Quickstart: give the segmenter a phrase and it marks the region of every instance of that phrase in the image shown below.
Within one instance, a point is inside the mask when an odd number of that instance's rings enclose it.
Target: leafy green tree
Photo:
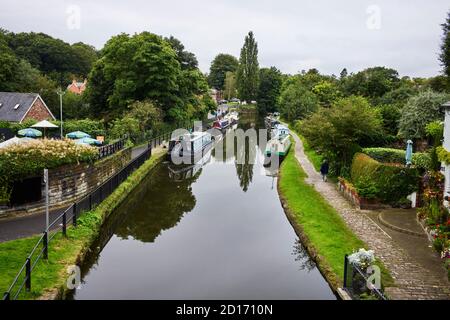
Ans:
[[[437,93],[430,90],[422,92],[417,95],[410,98],[402,110],[399,126],[399,135],[406,139],[418,139],[426,137],[425,128],[428,123],[438,120],[443,120],[443,115],[440,111],[440,107],[442,104],[450,99],[450,95],[442,93]]]
[[[311,146],[321,151],[328,160],[337,174],[341,174],[345,175],[351,162],[354,153],[362,147],[369,146],[376,142],[383,133],[381,119],[379,112],[370,106],[367,100],[363,97],[351,96],[352,97],[342,98],[335,102],[331,108],[321,108],[318,112],[314,113],[308,118],[302,121],[298,127],[303,135],[306,137]]]
[[[129,115],[124,116],[124,117],[113,120],[109,130],[109,134],[112,139],[119,139],[125,136],[125,135],[129,135],[133,136],[141,134],[139,120]]]
[[[65,91],[67,92],[63,96],[63,120],[68,119],[81,119],[85,118],[89,116],[89,109],[88,105],[85,100],[83,95],[76,94],[69,91]],[[59,114],[59,106],[54,114],[55,116]],[[53,92],[53,96],[57,96],[55,92]],[[84,131],[80,129],[76,130]],[[58,118],[59,120],[59,115]]]
[[[341,95],[337,85],[333,82],[327,81],[321,81],[321,82],[314,86],[312,90],[313,93],[315,94],[319,101],[320,106],[325,107],[330,107]]]
[[[384,131],[388,134],[393,136],[397,135],[399,127],[399,123],[401,115],[401,107],[400,109],[397,105],[391,104],[384,104],[377,107],[379,111],[382,118],[382,122]]]
[[[162,113],[160,109],[154,105],[154,103],[148,100],[144,101],[137,101],[133,103],[129,106],[129,110],[128,115],[133,118],[139,120],[139,127],[141,132],[144,132],[154,127],[162,122]]]
[[[224,97],[228,100],[234,97],[236,97],[236,77],[234,73],[232,72],[227,72],[226,75],[224,83]]]
[[[0,32],[0,91],[10,91],[11,82],[12,82],[18,62],[18,60],[14,52],[8,46],[5,34]]]
[[[450,10],[447,15],[446,21],[442,25],[443,32],[441,48],[441,52],[439,58],[443,67],[443,71],[446,76],[447,76],[447,80],[449,83],[449,88],[450,86]]]
[[[176,52],[178,61],[180,65],[183,70],[185,69],[194,70],[198,68],[198,61],[196,57],[193,53],[186,51],[184,46],[181,42],[181,41],[172,36],[168,37],[170,38],[165,38],[165,39],[172,47],[175,52]]]
[[[372,102],[376,103],[378,99],[388,92],[398,87],[400,81],[397,70],[383,67],[374,67],[366,69],[355,74],[348,75],[343,82],[341,80],[341,91],[346,95],[359,95],[370,98]]]
[[[228,72],[236,73],[239,63],[239,62],[234,56],[227,54],[222,53],[217,55],[211,63],[210,72],[208,76],[208,82],[210,86],[218,90],[224,90],[225,80],[227,71]]]
[[[95,63],[89,78],[88,94],[92,110],[99,115],[119,116],[132,101],[149,99],[154,101],[165,112],[170,112],[172,108],[178,108],[182,105],[182,101],[178,94],[178,81],[181,71],[179,63],[175,52],[169,44],[159,36],[148,32],[132,35],[122,34],[113,37],[108,41],[103,49],[101,58]]]
[[[269,68],[264,68],[260,69],[258,93],[257,99],[258,103],[257,106],[259,113],[263,114],[267,112],[273,112],[278,110],[278,99],[279,99],[282,82],[282,77],[280,71],[274,67]]]
[[[257,96],[259,80],[258,45],[251,30],[245,38],[244,44],[241,50],[238,69],[237,72],[237,86],[239,95],[241,100],[249,102],[253,100],[256,100]]]
[[[379,105],[394,105],[398,108],[402,108],[405,105],[409,98],[418,93],[418,89],[410,83],[405,83],[397,88],[393,90],[386,92],[379,100]]]
[[[78,42],[71,45],[72,49],[77,57],[78,65],[77,70],[72,71],[77,75],[83,77],[87,77],[94,63],[98,58],[98,54],[97,50],[93,46],[86,44],[82,42]]]
[[[319,102],[315,94],[308,90],[306,88],[295,83],[292,83],[284,89],[281,93],[279,101],[279,107],[281,116],[290,122],[308,117],[311,113],[315,112],[318,108],[318,104]]]

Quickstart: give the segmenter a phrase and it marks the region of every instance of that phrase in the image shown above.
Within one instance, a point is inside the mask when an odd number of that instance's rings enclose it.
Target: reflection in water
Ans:
[[[213,149],[211,160],[207,159],[199,165],[181,168],[165,163],[158,165],[131,196],[120,206],[108,220],[98,241],[93,247],[92,254],[83,267],[83,281],[81,289],[75,292],[73,298],[80,299],[335,299],[332,292],[298,240],[282,209],[276,189],[271,188],[276,182],[276,177],[266,177],[261,163],[250,164],[248,157],[243,165],[232,162],[215,161]],[[239,125],[243,129],[257,125],[255,121]],[[235,150],[234,156],[245,150]],[[239,186],[236,182],[235,174],[239,180]]]
[[[169,172],[167,165],[162,164],[149,179],[145,180],[144,187],[137,194],[133,194],[130,201],[119,209],[118,215],[123,214],[127,214],[128,208],[133,208],[132,213],[128,213],[126,220],[116,230],[116,235],[126,240],[130,235],[135,239],[145,242],[154,242],[156,238],[162,231],[174,227],[180,220],[184,213],[190,212],[195,206],[196,200],[192,192],[191,184],[196,181],[200,173],[190,178],[170,183],[167,183]]]
[[[294,246],[294,250],[292,254],[295,256],[295,261],[300,263],[299,264],[299,270],[306,270],[309,272],[315,269],[316,265],[314,261],[310,258],[308,253],[306,249],[301,243],[298,239]]]

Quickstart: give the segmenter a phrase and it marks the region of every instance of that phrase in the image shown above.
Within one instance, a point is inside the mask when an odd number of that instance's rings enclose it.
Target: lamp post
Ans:
[[[58,96],[59,94],[60,102],[60,136],[62,140],[63,138],[63,121],[62,104],[62,97],[65,93],[65,91],[63,91],[61,87],[60,87],[57,92]]]

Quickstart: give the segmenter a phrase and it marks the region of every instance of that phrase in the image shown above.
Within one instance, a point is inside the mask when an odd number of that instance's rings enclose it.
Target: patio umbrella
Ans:
[[[77,131],[73,132],[66,134],[66,138],[67,137],[71,139],[77,139],[88,138],[92,137],[88,134],[84,132],[80,131]]]
[[[57,128],[59,127],[55,125],[46,120],[43,120],[31,126],[33,128],[43,128],[44,130],[44,137],[47,128]]]
[[[4,148],[9,146],[13,144],[21,144],[34,139],[25,137],[23,138],[14,137],[10,139],[0,143],[0,148]]]
[[[407,146],[405,159],[406,161],[406,165],[408,165],[408,166],[412,164],[412,158],[413,152],[412,148],[413,146],[413,142],[410,140],[407,141]]]
[[[17,131],[19,132],[17,133],[22,136],[34,138],[36,137],[40,137],[42,136],[42,132],[38,130],[31,128],[28,128]]]
[[[85,138],[78,139],[74,142],[77,144],[95,145],[100,145],[103,143],[100,141],[89,137],[85,137]]]

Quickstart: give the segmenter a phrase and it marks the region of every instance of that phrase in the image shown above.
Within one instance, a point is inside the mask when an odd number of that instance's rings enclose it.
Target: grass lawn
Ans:
[[[355,235],[345,223],[339,214],[314,188],[304,181],[307,176],[297,161],[293,152],[294,148],[291,148],[291,152],[287,156],[283,162],[280,170],[279,183],[279,192],[288,210],[288,214],[300,230],[297,230],[307,238],[307,247],[311,250],[316,253],[319,267],[325,275],[333,287],[342,286],[342,282],[344,269],[344,256],[353,252],[360,248],[367,248],[366,244]],[[382,272],[382,278],[385,285],[392,285],[392,279],[384,267],[380,264]]]
[[[67,238],[64,238],[60,232],[50,243],[49,248],[49,257],[48,261],[41,259],[37,264],[32,272],[31,283],[31,290],[28,294],[24,289],[18,298],[22,299],[31,299],[39,297],[43,295],[47,292],[53,291],[64,286],[68,275],[66,273],[67,267],[79,263],[78,259],[83,255],[97,236],[103,221],[127,196],[145,177],[148,172],[160,161],[166,152],[162,151],[160,153],[156,153],[122,183],[114,192],[92,211],[86,212],[78,219],[78,226],[75,228],[70,226],[67,230]],[[2,294],[7,290],[40,236],[31,237],[0,243],[0,291]],[[13,290],[12,295],[17,291]]]

